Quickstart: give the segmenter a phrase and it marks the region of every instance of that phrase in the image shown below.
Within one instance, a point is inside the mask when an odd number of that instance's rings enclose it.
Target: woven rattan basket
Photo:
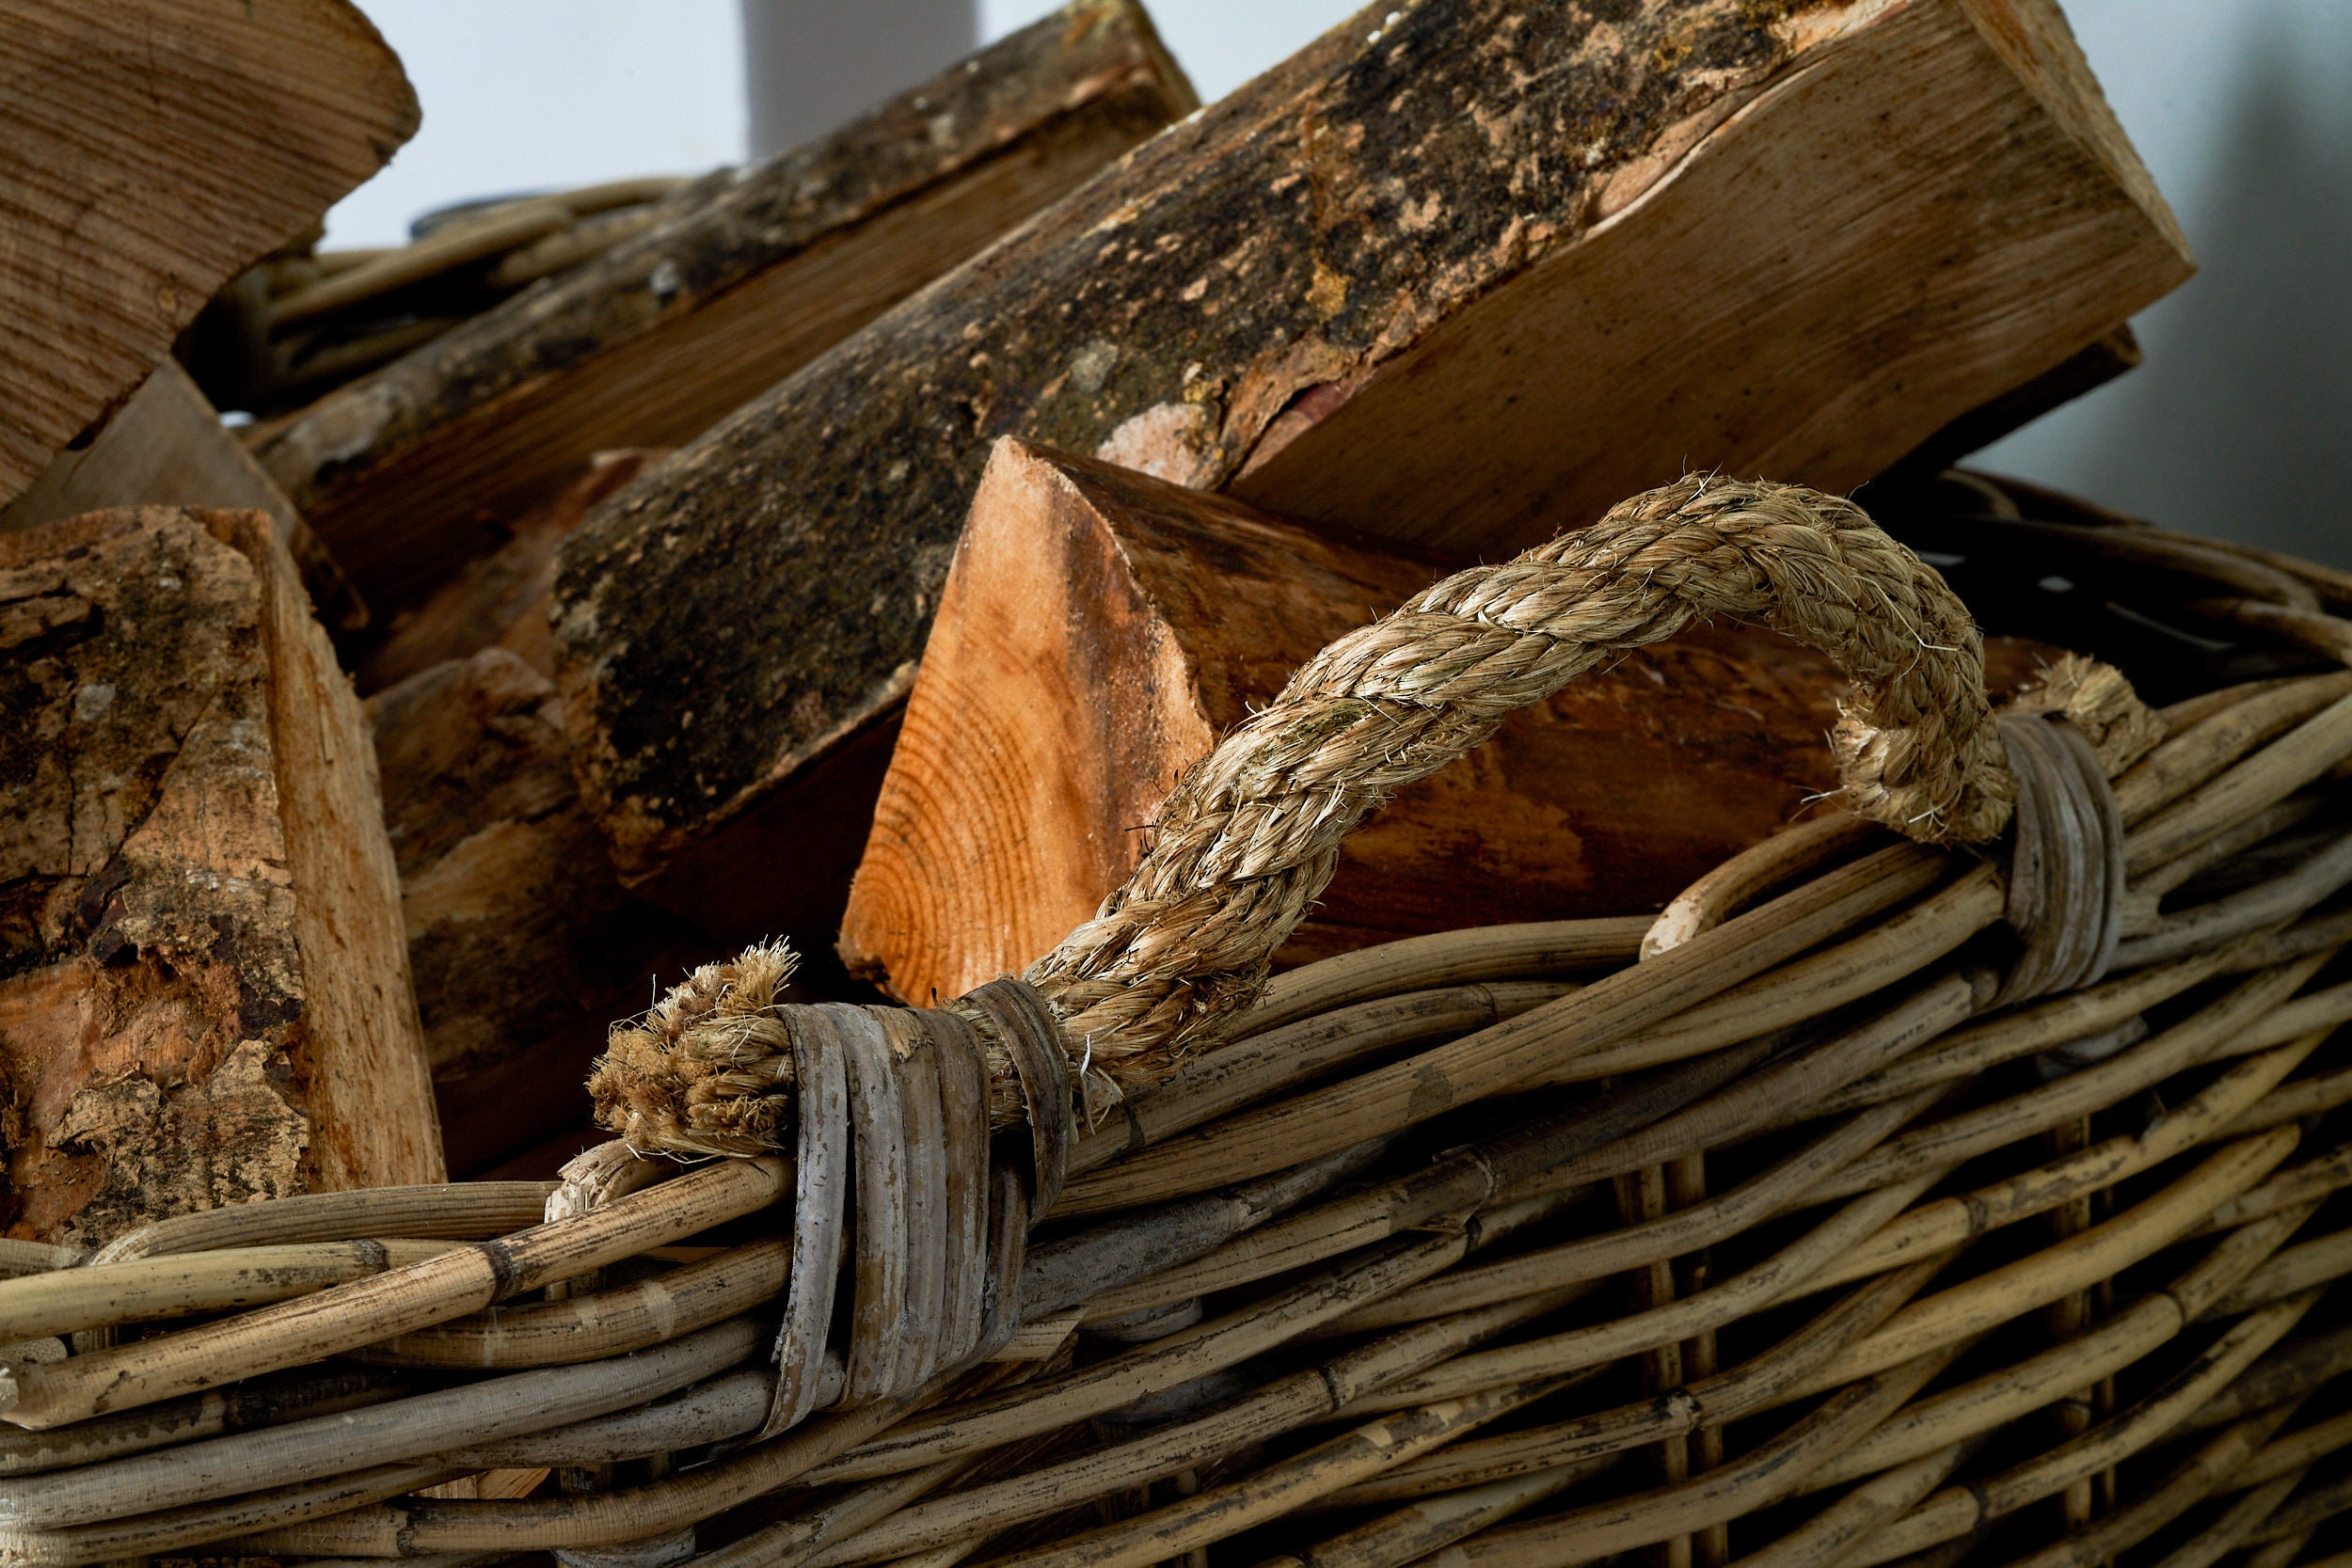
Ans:
[[[2352,1263],[2352,1147],[2331,1141],[2352,1070],[2329,1037],[2352,1001],[2328,972],[2352,924],[2325,904],[2352,875],[2338,773],[2352,747],[2352,625],[2328,614],[2346,586],[2312,568],[2114,523],[1957,477],[1885,503],[1974,596],[2125,648],[2155,710],[2112,667],[2071,657],[1997,716],[1984,699],[1977,626],[1943,578],[1842,499],[1692,478],[1509,563],[1463,572],[1326,651],[1177,787],[1134,880],[1029,973],[931,1010],[778,1004],[790,959],[767,947],[703,971],[615,1038],[594,1088],[617,1136],[550,1183],[499,1182],[306,1196],[167,1219],[90,1254],[4,1244],[0,1560],[71,1564],[157,1554],[479,1562],[544,1550],[582,1564],[1198,1563],[1556,1568],[1632,1553],[1671,1565],[1994,1561],[2281,1565],[2325,1552],[2352,1486],[2329,1458],[2352,1434],[2329,1386],[2352,1348],[2324,1292]],[[1764,623],[1827,651],[1850,675],[1835,807],[1721,866],[1658,916],[1470,929],[1363,950],[1266,980],[1266,959],[1329,878],[1339,839],[1380,801],[1598,661],[1711,614]]]

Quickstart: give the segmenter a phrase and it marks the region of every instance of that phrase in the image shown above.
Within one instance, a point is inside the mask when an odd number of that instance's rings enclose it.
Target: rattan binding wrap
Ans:
[[[2328,969],[2352,925],[2325,905],[2352,874],[2331,774],[2352,752],[2352,673],[2260,680],[2149,712],[2113,671],[2071,659],[1996,721],[1984,701],[1973,626],[1940,579],[1843,500],[1696,479],[1628,503],[1598,528],[1445,583],[1322,656],[1180,787],[1136,880],[1029,974],[927,1012],[778,1004],[789,960],[771,948],[707,969],[617,1041],[601,1091],[628,1136],[577,1162],[564,1181],[303,1197],[163,1223],[84,1259],[21,1244],[0,1253],[0,1341],[80,1336],[74,1355],[16,1347],[0,1440],[0,1559],[62,1564],[158,1553],[469,1559],[553,1548],[587,1562],[1149,1564],[1197,1552],[1326,1568],[1549,1568],[1653,1547],[1673,1563],[1870,1564],[1984,1543],[2007,1560],[2090,1564],[2161,1536],[2167,1568],[2242,1558],[2283,1568],[2352,1497],[2327,1465],[2352,1429],[2327,1402],[2352,1339],[2312,1307],[2352,1255],[2328,1196],[2352,1180],[2352,1152],[2313,1136],[2352,1086],[2331,1034],[2352,1004]],[[1841,657],[1857,684],[1836,740],[1845,801],[1706,878],[1660,917],[1475,929],[1390,944],[1263,981],[1265,957],[1314,897],[1340,836],[1379,800],[1601,657],[1710,612],[1761,618]],[[2213,618],[2352,653],[2306,576],[2256,562],[2210,573]],[[418,1496],[456,1477],[593,1465],[594,1486],[510,1498]]]

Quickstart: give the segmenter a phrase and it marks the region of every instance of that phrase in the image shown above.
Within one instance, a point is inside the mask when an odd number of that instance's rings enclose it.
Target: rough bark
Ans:
[[[451,1170],[463,1177],[589,1118],[584,1079],[611,1022],[644,1009],[659,972],[671,973],[706,957],[709,940],[621,890],[594,821],[580,806],[568,767],[553,683],[509,647],[493,645],[421,671],[371,700],[388,828],[401,879],[402,917]]]
[[[340,197],[373,173],[418,127],[418,107],[397,60],[358,10],[342,0],[0,0],[0,211],[8,214],[8,244],[0,248],[0,502],[24,489],[68,442],[142,382],[208,298],[233,274],[309,227]]]
[[[220,421],[218,413],[177,361],[167,356],[87,441],[58,454],[26,489],[0,510],[0,532],[16,531],[94,511],[143,504],[262,511],[270,516],[323,618],[339,629],[353,630],[365,624],[366,610],[340,569],[283,493]]]
[[[504,542],[489,554],[469,562],[421,604],[392,615],[378,640],[357,661],[356,675],[361,692],[373,695],[445,660],[465,658],[488,646],[504,647],[541,673],[552,674],[554,652],[548,616],[559,544],[580,523],[589,508],[628,482],[649,462],[666,454],[660,450],[626,449],[596,453],[580,477],[513,524]]]
[[[1319,649],[1458,565],[1430,554],[1307,530],[1228,499],[1010,439],[998,443],[950,572],[850,897],[839,945],[850,969],[913,1001],[950,995],[1026,965],[1088,917],[1134,867],[1172,780]],[[1475,924],[1652,911],[1718,863],[1801,816],[1808,798],[1836,783],[1824,739],[1843,681],[1827,658],[1768,632],[1724,625],[1636,651],[1514,718],[1482,749],[1399,797],[1347,841],[1339,875],[1277,962],[1293,963],[1403,935]],[[2008,679],[2021,650],[1997,648],[1995,660]]]
[[[333,392],[270,436],[258,453],[366,591],[388,599],[416,591],[485,546],[483,517],[513,517],[548,494],[602,447],[675,444],[689,438],[1195,106],[1190,90],[1134,0],[1080,0],[822,139],[739,174],[723,170],[670,199],[670,216],[576,272],[514,298],[379,372]]]
[[[1708,466],[1845,490],[1966,411],[2065,360],[2187,273],[2178,230],[2122,136],[2049,0],[1871,4],[1658,0],[1607,8],[1428,0],[1372,9],[1200,116],[1153,140],[1069,199],[786,381],[603,505],[564,546],[556,620],[582,780],[627,877],[667,903],[775,912],[771,889],[818,883],[871,818],[849,753],[896,722],[990,438],[1010,433],[1242,498],[1307,520],[1492,554],[1588,518],[1623,496]]]
[[[442,1165],[399,921],[398,891],[363,715],[303,596],[292,562],[264,514],[144,508],[90,515],[0,538],[0,1065],[7,1071],[6,1176],[10,1234],[88,1243],[176,1212],[300,1191],[438,1180]]]

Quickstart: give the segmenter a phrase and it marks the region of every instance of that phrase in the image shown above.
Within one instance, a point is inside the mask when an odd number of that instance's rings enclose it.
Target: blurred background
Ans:
[[[2118,114],[2185,227],[2201,275],[2135,322],[2147,363],[2009,438],[1973,460],[2185,530],[2245,539],[2352,567],[2352,0],[2064,0],[2079,40]],[[424,106],[424,127],[387,170],[329,214],[328,245],[398,244],[418,214],[456,200],[648,174],[691,173],[792,146],[1052,8],[1054,0],[359,0],[405,64]],[[1146,0],[1168,45],[1210,102],[1356,10],[1342,0]]]

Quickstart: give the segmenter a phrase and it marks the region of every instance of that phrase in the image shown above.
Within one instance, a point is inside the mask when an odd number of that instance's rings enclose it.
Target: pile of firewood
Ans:
[[[306,251],[326,207],[383,165],[419,121],[397,60],[344,0],[0,0],[12,83],[0,113],[0,1123],[9,1236],[88,1247],[151,1219],[269,1195],[491,1174],[543,1176],[595,1139],[581,1082],[607,1032],[690,965],[761,934],[793,939],[807,996],[949,996],[1043,953],[1127,874],[1171,779],[1314,650],[1465,559],[1507,553],[1692,469],[1770,475],[1831,490],[1930,479],[1953,459],[2133,361],[2125,320],[2188,275],[2185,244],[2048,0],[1756,6],[1644,0],[1601,24],[1578,8],[1443,0],[1371,10],[1204,112],[1133,0],[1081,0],[802,150],[687,184],[503,208],[389,258],[331,262]],[[1361,835],[1286,962],[1464,924],[1653,911],[1694,877],[1791,820],[1833,779],[1821,740],[1839,681],[1822,657],[1732,626],[1649,648],[1511,721],[1498,742],[1409,792]],[[208,372],[189,328],[214,298],[279,356]],[[291,328],[351,309],[339,374],[303,372]],[[270,417],[231,433],[170,351],[179,342],[217,396]],[[304,405],[287,404],[390,345],[407,350]],[[1995,673],[2014,685],[2041,644],[1996,644]],[[467,267],[457,305],[415,292]]]

